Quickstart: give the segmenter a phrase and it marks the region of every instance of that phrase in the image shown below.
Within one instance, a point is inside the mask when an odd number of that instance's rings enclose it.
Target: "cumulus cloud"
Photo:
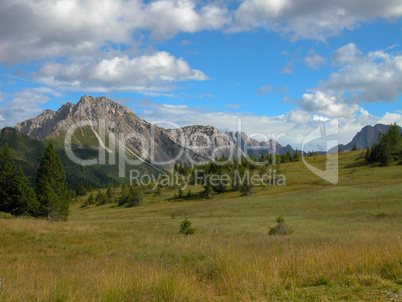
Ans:
[[[379,101],[394,102],[402,92],[402,56],[398,55],[394,56],[382,50],[371,52],[365,55],[359,50],[355,44],[351,43],[337,50],[333,58],[334,64],[340,65],[340,70],[330,75],[328,80],[324,81],[319,85],[318,90],[324,91],[329,94],[336,95],[343,98],[345,102],[358,104],[364,102],[375,102]]]
[[[188,0],[179,0],[173,1],[161,0],[152,2],[146,6],[143,13],[144,17],[142,24],[138,26],[147,29],[151,31],[151,35],[159,39],[165,39],[173,36],[180,32],[187,32],[192,33],[203,30],[207,30],[220,29],[226,24],[230,22],[229,14],[227,9],[214,4],[208,4],[197,10],[197,6],[196,1]]]
[[[276,116],[269,116],[257,115],[249,113],[241,113],[219,112],[207,107],[190,107],[186,105],[157,104],[148,99],[143,101],[139,104],[143,109],[143,113],[139,115],[148,121],[161,121],[159,120],[173,121],[177,126],[200,125],[214,125],[222,131],[235,131],[239,130],[251,135],[251,134],[262,133],[268,138],[280,137],[279,142],[283,145],[289,144],[300,149],[302,140],[314,129],[324,123],[332,119],[328,116],[314,114],[301,109],[294,109],[285,114]],[[374,125],[381,122],[388,124],[395,122],[402,126],[402,114],[395,113],[391,114],[386,114],[382,117],[377,117],[372,115],[362,108],[358,112],[349,117],[339,117],[339,143],[345,144],[349,142],[357,132],[367,125]],[[241,129],[237,129],[240,122]]]
[[[193,80],[198,81],[203,81],[209,78],[200,70],[192,69],[184,59],[175,57],[167,52],[162,51],[133,58],[125,56],[89,60],[84,62],[80,61],[68,63],[47,62],[40,68],[38,72],[32,74],[33,78],[39,82],[54,87],[78,91],[119,91],[119,90],[145,92],[154,91],[164,91],[172,89],[169,85],[177,82]]]
[[[246,0],[240,4],[239,8],[234,12],[234,22],[231,31],[243,31],[250,30],[257,27],[261,27],[278,32],[289,34],[295,39],[301,38],[325,40],[326,37],[339,34],[343,29],[352,30],[360,25],[360,23],[365,22],[379,18],[390,20],[394,20],[402,16],[402,4],[400,0],[380,1],[369,1],[363,0],[343,1],[345,0],[327,2],[327,1],[305,0],[307,1],[289,0],[278,1],[276,0]]]
[[[301,1],[293,0],[247,0],[240,3],[237,7],[224,1],[201,2],[194,0],[159,0],[153,1],[131,0],[90,0],[72,1],[22,0],[0,1],[0,61],[9,63],[49,58],[92,55],[102,47],[112,49],[117,45],[124,48],[136,46],[136,37],[143,35],[145,30],[151,37],[162,40],[170,38],[179,33],[193,33],[205,30],[220,30],[232,32],[251,30],[261,27],[278,32],[290,34],[294,38],[302,38],[323,40],[329,36],[338,34],[345,29],[351,30],[363,23],[379,18],[394,20],[402,16],[402,4],[400,0],[377,1],[360,0],[327,2],[312,0]]]
[[[159,39],[167,39],[181,32],[193,33],[197,31],[219,29],[230,21],[230,15],[227,9],[216,4],[197,5],[194,0],[177,0],[171,1],[163,0],[148,2],[137,0],[104,0],[100,2],[96,0],[68,1],[23,0],[0,1],[0,61],[10,63],[51,57],[55,57],[91,55],[98,51],[100,47],[105,45],[111,48],[115,44],[121,44],[130,47],[136,44],[132,37],[140,30],[148,30],[152,37]]]
[[[295,123],[296,124],[305,124],[310,122],[311,120],[311,114],[303,110],[297,109],[292,109],[286,116],[287,122]]]
[[[352,117],[359,109],[359,105],[350,105],[342,103],[337,101],[336,97],[330,96],[320,91],[318,91],[313,94],[307,93],[303,95],[303,99],[298,102],[302,109],[308,112],[315,113],[329,117],[333,118],[338,117]]]
[[[257,94],[260,95],[267,93],[273,90],[273,86],[271,85],[265,85],[261,87],[257,90]]]

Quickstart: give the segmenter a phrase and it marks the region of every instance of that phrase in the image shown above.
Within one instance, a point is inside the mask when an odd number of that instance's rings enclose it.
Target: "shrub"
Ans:
[[[129,190],[123,193],[118,202],[119,207],[120,206],[125,205],[128,207],[132,207],[137,205],[141,203],[142,199],[142,192],[140,187],[132,186],[131,186]]]
[[[179,232],[186,235],[190,235],[194,234],[195,230],[194,228],[191,228],[191,223],[186,217],[181,223],[180,230]]]
[[[108,199],[107,198],[106,194],[101,192],[100,190],[95,198],[95,201],[97,206],[104,205],[106,204]]]
[[[285,220],[282,216],[280,216],[276,219],[277,225],[272,228],[270,228],[269,235],[289,235],[289,234],[293,233],[293,231],[290,227],[286,225]]]
[[[0,213],[0,219],[11,219],[15,217],[9,213],[1,212]]]
[[[94,193],[90,193],[89,197],[88,197],[80,207],[80,208],[84,208],[91,205],[95,204],[95,198],[93,194]]]

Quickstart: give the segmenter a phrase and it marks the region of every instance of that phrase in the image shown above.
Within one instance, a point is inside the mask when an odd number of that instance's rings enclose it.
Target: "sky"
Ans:
[[[337,118],[339,126],[339,142],[346,144],[365,125],[397,123],[402,126],[402,0],[342,0],[334,1],[312,0],[285,0],[205,1],[179,0],[175,1],[105,0],[9,0],[0,2],[0,127],[11,126],[39,114],[46,109],[58,110],[65,102],[77,103],[82,95],[105,96],[133,109],[138,116],[150,122],[169,121],[180,126],[193,125],[213,125],[224,131],[243,131],[258,139],[275,138],[282,144],[300,148],[304,138],[314,129],[324,123]]]

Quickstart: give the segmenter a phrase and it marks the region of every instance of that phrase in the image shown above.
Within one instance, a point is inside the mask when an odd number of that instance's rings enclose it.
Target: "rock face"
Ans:
[[[193,126],[190,126],[174,129],[167,130],[169,136],[175,143],[188,149],[208,160],[212,160],[223,157],[230,158],[237,158],[241,155],[244,155],[243,151],[230,139],[230,137],[215,127],[211,126],[204,126],[197,125]]]
[[[22,133],[41,140],[50,138],[63,143],[67,134],[71,134],[71,145],[86,148],[96,149],[101,147],[110,155],[119,152],[125,152],[133,159],[139,159],[159,170],[170,171],[175,162],[182,164],[188,164],[192,166],[222,157],[233,158],[246,155],[244,151],[247,146],[251,154],[259,156],[264,152],[265,154],[272,153],[274,149],[278,152],[286,152],[288,147],[284,147],[273,140],[261,143],[248,137],[245,133],[237,132],[230,132],[224,133],[212,126],[190,126],[177,129],[166,129],[153,125],[138,117],[133,110],[112,101],[104,97],[83,96],[77,104],[68,103],[63,106],[58,111],[46,110],[38,116],[25,121],[16,125],[15,129]]]
[[[181,147],[170,139],[165,129],[153,125],[141,119],[130,109],[103,97],[96,98],[91,96],[83,96],[77,104],[68,103],[64,105],[57,111],[46,110],[40,115],[25,121],[16,125],[15,129],[23,133],[38,139],[58,139],[64,142],[64,136],[74,127],[76,128],[72,135],[72,144],[93,148],[103,147],[109,153],[117,153],[120,147],[127,153],[127,157],[143,160],[158,170],[170,170],[176,160],[180,165],[188,162]],[[201,161],[199,156],[189,151],[190,156]],[[99,128],[104,125],[104,132]]]
[[[290,145],[284,146],[280,145],[276,140],[270,139],[268,141],[264,141],[260,142],[248,136],[243,132],[235,132],[229,131],[225,133],[236,146],[240,146],[241,150],[246,154],[248,153],[252,156],[260,157],[263,153],[266,155],[275,153],[282,154],[286,153],[288,150],[292,153],[294,153],[294,149]]]
[[[391,125],[377,124],[373,126],[368,125],[362,128],[353,138],[348,144],[344,145],[339,145],[340,151],[351,151],[354,145],[356,145],[356,148],[360,150],[365,149],[372,146],[377,140],[380,132],[383,133],[387,133]],[[402,133],[402,130],[399,126],[399,128]]]

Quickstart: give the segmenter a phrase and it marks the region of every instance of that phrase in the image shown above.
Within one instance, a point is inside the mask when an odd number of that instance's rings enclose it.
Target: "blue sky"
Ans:
[[[286,0],[200,1],[185,0],[173,1],[105,0],[57,1],[9,0],[0,2],[0,127],[10,126],[41,113],[45,109],[57,110],[66,101],[76,103],[82,95],[105,96],[132,108],[141,117],[148,121],[169,120],[181,126],[196,124],[213,125],[224,131],[237,129],[240,118],[243,131],[249,134],[262,133],[268,137],[282,136],[278,142],[299,147],[304,137],[321,123],[335,118],[339,119],[339,143],[347,143],[357,131],[367,124],[402,122],[402,0],[381,1],[353,0],[346,1]]]

